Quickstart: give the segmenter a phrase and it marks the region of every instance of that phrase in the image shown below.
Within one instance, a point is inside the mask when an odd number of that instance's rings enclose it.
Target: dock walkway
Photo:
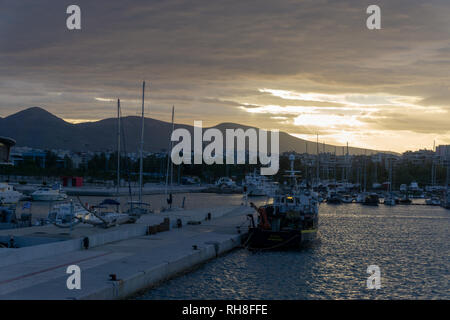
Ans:
[[[100,229],[84,225],[75,227],[72,232],[52,226],[36,227],[0,231],[0,238],[13,234],[15,238],[33,239],[40,237],[60,240],[33,246],[26,246],[16,249],[0,249],[0,299],[119,299],[128,297],[144,289],[157,284],[240,245],[242,234],[238,232],[236,227],[242,226],[243,232],[247,223],[246,215],[253,212],[251,208],[243,206],[228,206],[205,209],[179,211],[143,216],[136,224],[119,226],[107,229]],[[78,265],[81,270],[81,289],[68,290],[66,283],[70,275],[65,272],[69,265]],[[168,216],[172,224],[170,231],[148,235],[148,226],[160,223]],[[175,219],[181,219],[183,224],[182,228],[173,228]],[[89,249],[83,249],[83,240],[85,236],[89,238]],[[201,224],[187,225],[187,221],[201,221]],[[209,212],[212,216],[212,220],[204,220]],[[116,276],[116,280],[110,280],[112,274]]]

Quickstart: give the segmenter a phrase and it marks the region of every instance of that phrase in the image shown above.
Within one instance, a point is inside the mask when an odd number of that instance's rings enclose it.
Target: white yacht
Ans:
[[[54,205],[51,209],[48,215],[48,222],[62,228],[66,228],[73,227],[80,223],[106,228],[121,224],[135,222],[137,217],[129,214],[119,212],[118,207],[121,204],[111,199],[106,199],[98,206],[92,207],[93,211],[89,211],[81,205],[73,202],[73,201],[66,202]],[[113,205],[117,206],[116,210],[112,210],[108,209],[107,205]]]
[[[23,198],[23,194],[15,190],[14,187],[6,183],[0,183],[0,204],[16,204]]]
[[[251,174],[246,175],[243,185],[247,188],[247,192],[248,196],[265,196],[273,193],[278,189],[276,185],[265,176],[259,175],[255,172]]]
[[[55,185],[51,187],[48,187],[44,186],[35,191],[31,194],[33,201],[56,201],[63,200],[67,198],[67,196],[61,189],[60,185]]]
[[[50,222],[55,223],[63,223],[67,221],[71,221],[74,217],[81,218],[85,218],[90,213],[80,205],[71,201],[69,202],[65,202],[56,204],[52,206],[47,218]]]
[[[216,182],[216,186],[221,187],[232,187],[236,186],[235,182],[230,178],[228,177],[222,177]]]

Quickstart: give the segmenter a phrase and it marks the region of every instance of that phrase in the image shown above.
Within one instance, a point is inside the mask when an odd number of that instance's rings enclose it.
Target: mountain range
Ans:
[[[32,107],[0,119],[0,135],[15,139],[18,146],[24,146],[42,149],[56,149],[69,150],[77,152],[88,151],[104,151],[115,150],[117,145],[117,119],[109,118],[98,121],[74,124],[66,121],[39,107]],[[168,149],[169,135],[172,129],[171,123],[145,117],[144,125],[145,129],[144,150],[151,152],[164,152]],[[139,148],[140,143],[141,117],[128,116],[121,119],[121,123],[123,130],[124,148],[126,152],[136,152]],[[307,141],[280,131],[280,152],[293,151],[300,153],[308,152],[315,155],[317,149],[316,142]],[[347,149],[343,147],[319,143],[320,152],[335,152],[342,155]],[[213,127],[223,132],[227,129],[241,128],[245,130],[251,127],[234,123],[222,123]],[[359,148],[349,147],[349,154],[371,154],[379,151]],[[182,124],[175,124],[175,128],[184,128],[193,133],[193,126]]]

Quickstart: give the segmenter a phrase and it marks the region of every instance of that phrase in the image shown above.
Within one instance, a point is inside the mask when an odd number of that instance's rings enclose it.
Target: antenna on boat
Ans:
[[[141,121],[141,132],[140,153],[140,164],[139,169],[140,167],[139,176],[139,199],[140,207],[142,207],[142,197],[143,177],[143,156],[144,136],[144,116],[145,96],[145,81],[143,81],[142,90],[142,100]]]

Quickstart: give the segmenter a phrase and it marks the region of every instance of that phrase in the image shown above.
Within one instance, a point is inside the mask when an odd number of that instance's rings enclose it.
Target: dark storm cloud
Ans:
[[[365,27],[366,7],[374,1],[356,0],[346,1],[324,0],[195,1],[172,0],[168,1],[131,1],[83,0],[75,1],[82,9],[82,31],[70,31],[65,27],[66,9],[73,1],[43,0],[39,1],[0,1],[0,117],[37,103],[61,116],[72,119],[104,118],[112,105],[94,98],[114,99],[119,95],[125,102],[125,111],[133,115],[139,103],[139,81],[148,79],[151,110],[154,116],[169,116],[171,104],[176,104],[179,118],[187,120],[202,117],[211,122],[230,121],[269,125],[276,123],[270,116],[249,114],[239,106],[281,105],[311,105],[310,101],[292,101],[257,91],[262,88],[334,94],[347,93],[380,93],[418,97],[422,106],[440,105],[446,111],[450,106],[448,65],[450,58],[450,3],[446,0],[421,1],[417,0],[377,1],[382,10],[382,30],[370,31]],[[328,102],[314,101],[316,107],[334,107],[339,105]],[[412,131],[421,117],[414,117],[407,126]]]

